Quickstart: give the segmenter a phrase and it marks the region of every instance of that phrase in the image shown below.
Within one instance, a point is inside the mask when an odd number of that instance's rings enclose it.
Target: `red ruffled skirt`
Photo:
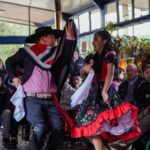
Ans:
[[[113,103],[113,107],[112,108],[108,108],[108,107],[99,96],[95,95],[101,88],[103,88],[98,85],[93,84],[90,90],[89,95],[86,100],[84,100],[79,109],[76,116],[75,121],[75,126],[71,131],[71,135],[73,138],[88,137],[90,136],[99,135],[109,142],[114,142],[112,141],[119,140],[128,141],[137,138],[140,134],[141,133],[140,129],[138,125],[137,116],[138,112],[138,108],[132,105],[127,102],[122,102],[119,97],[117,93],[114,90],[110,89],[109,92],[109,96],[110,96]]]

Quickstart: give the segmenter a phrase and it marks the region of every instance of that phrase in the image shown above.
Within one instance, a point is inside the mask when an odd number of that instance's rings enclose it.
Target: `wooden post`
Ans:
[[[31,17],[30,8],[30,4],[28,7],[28,23],[29,35],[31,34],[31,28],[30,30],[31,24]]]
[[[61,29],[61,21],[62,17],[61,14],[62,16],[61,11],[61,0],[55,0],[55,4],[56,14],[55,20],[56,18],[56,27],[57,29]]]

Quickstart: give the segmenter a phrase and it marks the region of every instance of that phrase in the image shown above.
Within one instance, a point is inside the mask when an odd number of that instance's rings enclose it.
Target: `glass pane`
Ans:
[[[119,36],[127,35],[132,36],[133,36],[133,26],[130,26],[130,27],[119,29],[118,32]]]
[[[93,48],[92,43],[94,34],[89,34],[91,35],[87,35],[79,38],[78,42],[78,46],[80,51],[80,54],[85,56],[86,54],[87,56],[88,52],[93,50]]]
[[[18,45],[14,44],[6,44],[8,45],[3,44],[1,45],[0,46],[0,58],[5,62],[6,59],[10,56],[16,53],[16,51],[19,51],[17,50],[25,45],[22,44],[16,44]]]
[[[134,7],[135,14],[135,18],[146,15],[149,13],[149,9],[148,11],[149,7],[148,8],[149,4],[148,6],[148,0],[135,0],[135,9]]]
[[[78,25],[78,18],[76,17],[74,18],[73,19],[75,23],[77,28],[79,28]]]
[[[150,32],[149,28],[150,26],[150,22],[147,22],[142,24],[136,25],[134,25],[134,35],[138,37],[145,38],[149,38],[150,40]]]
[[[119,3],[119,10],[120,22],[132,19],[132,9],[131,0],[120,0]]]
[[[91,11],[91,30],[99,29],[101,26],[101,19],[100,12],[97,8],[97,10]]]
[[[80,33],[87,32],[88,32],[90,28],[89,27],[89,12],[88,12],[81,14],[79,17],[79,23],[80,29]]]
[[[105,24],[109,23],[110,22],[117,23],[117,14],[116,7],[116,3],[114,2],[115,3],[108,4],[106,7],[105,20]]]
[[[118,31],[116,30],[115,30],[110,34],[115,37],[118,35]]]
[[[3,36],[27,36],[29,33],[29,27],[26,25],[17,24],[1,21],[0,22],[0,35]],[[34,31],[36,27],[32,26],[30,28],[32,33]]]

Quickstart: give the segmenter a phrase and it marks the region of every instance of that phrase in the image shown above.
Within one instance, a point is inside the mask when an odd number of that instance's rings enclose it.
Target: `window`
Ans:
[[[134,25],[134,35],[138,37],[145,38],[150,38],[150,32],[149,28],[150,26],[150,22],[145,22],[147,23],[143,23],[138,25]]]
[[[126,35],[133,36],[134,32],[133,34],[133,26],[129,26],[131,27],[122,28],[118,30],[119,37],[120,36]]]
[[[23,44],[1,44],[0,47],[0,58],[5,62],[6,59],[10,56],[14,54],[18,51],[18,49],[24,46]]]
[[[120,0],[119,3],[119,10],[120,22],[132,19],[132,7],[131,0]]]
[[[89,34],[91,35],[87,35],[79,38],[78,43],[78,45],[80,52],[81,55],[86,55],[89,53],[87,52],[93,50],[93,46],[92,43],[94,34]]]
[[[105,24],[106,24],[110,22],[117,23],[117,13],[116,6],[116,2],[106,5],[105,19]]]
[[[0,35],[3,36],[28,36],[29,32],[29,27],[28,25],[24,25],[12,23],[4,22],[5,21],[0,21]],[[35,26],[31,26],[31,28],[30,26],[31,32],[35,32],[34,31],[36,27]]]
[[[118,31],[116,30],[115,30],[110,34],[115,37],[118,35]]]
[[[80,32],[80,33],[87,32],[90,30],[89,19],[89,12],[88,12],[81,14],[79,17],[79,25],[80,27],[79,26]]]
[[[148,5],[149,6],[148,0],[135,0],[135,9],[134,7],[135,14],[135,18],[143,16],[148,14],[149,12],[148,8],[149,9]]]
[[[97,9],[93,11],[91,11],[91,30],[93,30],[97,29],[101,27],[101,20],[100,11]]]

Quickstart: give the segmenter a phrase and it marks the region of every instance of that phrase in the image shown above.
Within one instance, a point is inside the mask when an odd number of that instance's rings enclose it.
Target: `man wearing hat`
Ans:
[[[30,150],[56,150],[63,135],[64,128],[64,124],[62,119],[61,114],[58,109],[54,100],[56,98],[56,94],[59,95],[62,86],[67,76],[69,69],[69,64],[71,61],[72,57],[76,44],[76,37],[75,26],[73,21],[69,21],[65,27],[64,32],[50,28],[52,27],[41,27],[35,30],[35,33],[31,35],[26,38],[26,43],[30,43],[35,45],[30,46],[26,46],[22,48],[12,56],[6,60],[6,68],[9,77],[17,88],[21,84],[26,95],[25,101],[26,115],[27,119],[31,124],[33,128],[33,134],[32,139],[30,143]],[[24,70],[22,80],[16,77],[15,68],[17,65],[22,66]],[[56,40],[60,37],[62,37],[57,47],[55,46]]]

